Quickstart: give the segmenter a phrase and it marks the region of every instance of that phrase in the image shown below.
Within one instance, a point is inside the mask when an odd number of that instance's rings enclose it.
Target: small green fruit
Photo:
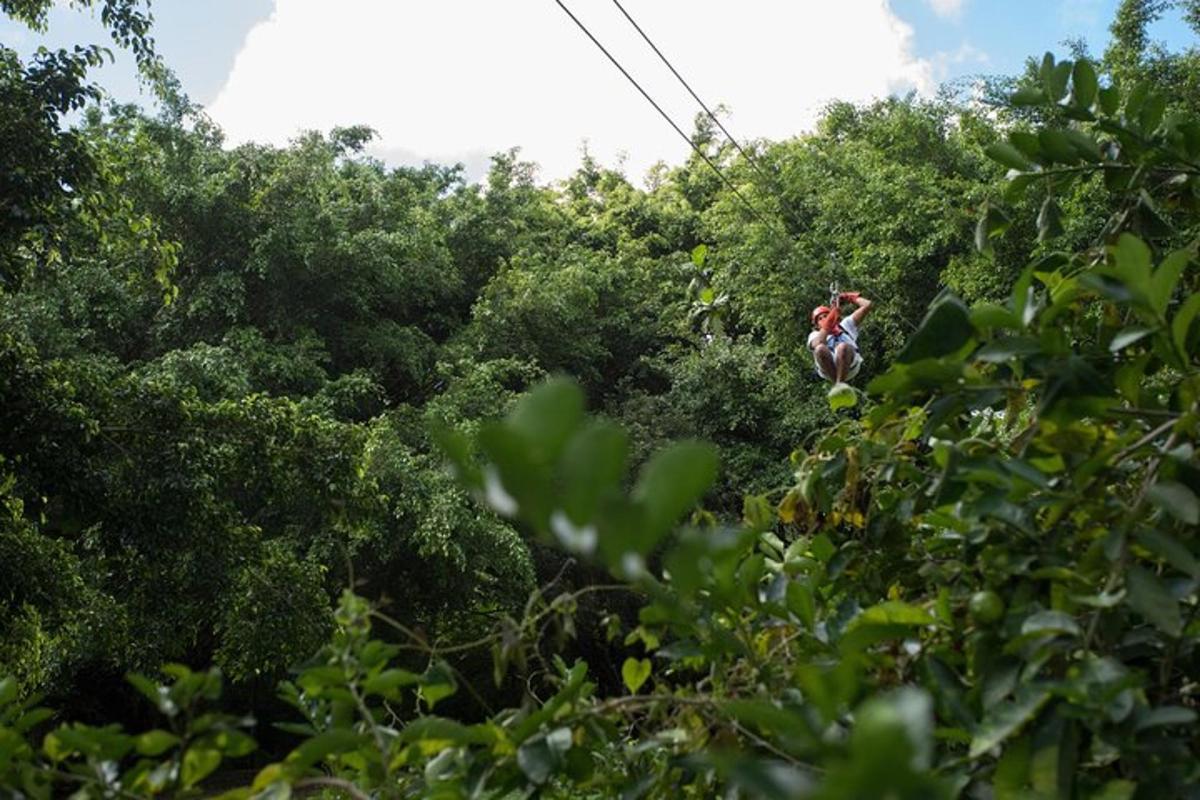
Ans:
[[[968,611],[973,620],[981,624],[989,624],[999,621],[1004,614],[1005,610],[1004,602],[996,592],[989,590],[975,592],[969,600]]]

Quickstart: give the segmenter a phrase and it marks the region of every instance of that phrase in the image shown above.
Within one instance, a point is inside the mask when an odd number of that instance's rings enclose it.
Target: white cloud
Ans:
[[[551,0],[343,0],[336,4],[314,0],[277,0],[271,17],[251,30],[225,84],[208,111],[235,143],[250,140],[284,144],[301,129],[327,130],[337,125],[366,124],[380,131],[378,153],[404,163],[423,158],[451,163],[520,145],[525,156],[542,164],[544,178],[565,177],[578,163],[582,141],[600,161],[613,165],[624,152],[629,175],[639,178],[655,160],[681,161],[688,148]],[[865,100],[902,90],[934,91],[935,65],[913,54],[913,29],[896,16],[887,0],[846,0],[836,3],[780,3],[773,0],[744,0],[737,5],[717,0],[626,0],[626,7],[710,106],[725,102],[734,112],[725,124],[740,138],[791,136],[810,128],[829,99]],[[611,4],[602,0],[566,0],[567,4],[687,132],[698,109]]]
[[[1063,0],[1059,9],[1059,20],[1065,26],[1075,28],[1087,27],[1092,28],[1099,26],[1102,20],[1102,15],[1105,11],[1103,0]]]
[[[940,16],[954,18],[960,16],[965,4],[965,0],[926,0],[934,12]]]
[[[960,67],[965,64],[974,64],[982,67],[990,63],[990,55],[967,42],[963,42],[955,51],[942,51],[935,54],[932,60],[934,77],[939,81],[945,81],[949,76],[953,67]]]

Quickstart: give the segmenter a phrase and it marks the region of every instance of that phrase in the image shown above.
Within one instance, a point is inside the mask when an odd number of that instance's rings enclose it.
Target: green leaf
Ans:
[[[18,688],[16,679],[10,676],[6,676],[0,679],[0,708],[10,704],[16,700],[18,696]]]
[[[864,624],[894,624],[919,626],[933,624],[937,622],[930,612],[920,607],[899,601],[888,601],[871,607],[860,613],[852,622],[852,626]]]
[[[1141,239],[1131,234],[1126,233],[1121,235],[1116,245],[1110,251],[1113,262],[1113,274],[1133,292],[1144,297],[1149,297],[1152,256],[1150,249]]]
[[[868,770],[872,762],[885,773],[894,770],[926,770],[930,768],[934,751],[933,734],[933,702],[929,694],[923,690],[911,687],[905,687],[872,696],[855,709],[855,726],[851,734],[851,750]]]
[[[812,541],[810,547],[810,551],[817,560],[823,563],[828,563],[836,552],[836,547],[825,533],[820,533]]]
[[[593,520],[605,495],[617,491],[625,475],[628,455],[628,438],[623,429],[610,422],[595,422],[576,433],[567,444],[561,460],[561,473],[565,509],[569,517],[578,525],[585,525]]]
[[[1079,157],[1094,163],[1102,162],[1104,157],[1097,142],[1090,135],[1075,129],[1069,129],[1062,132]]]
[[[831,410],[837,410],[845,408],[851,408],[857,405],[857,395],[853,388],[845,383],[836,383],[828,390],[828,399]]]
[[[1150,289],[1149,293],[1152,305],[1159,315],[1164,314],[1184,270],[1191,261],[1191,254],[1185,250],[1180,250],[1172,253],[1155,269],[1150,279]]]
[[[947,293],[936,299],[920,325],[896,359],[899,364],[910,364],[924,359],[943,357],[957,352],[971,341],[973,332],[969,314],[964,304],[954,295]]]
[[[179,707],[172,698],[169,689],[146,677],[132,672],[126,676],[127,680],[136,690],[153,703],[159,711],[170,719],[179,713]]]
[[[1108,782],[1098,791],[1090,796],[1089,800],[1133,800],[1137,790],[1137,784],[1131,781],[1122,779],[1116,779]]]
[[[973,737],[969,752],[970,758],[978,758],[991,750],[1016,733],[1036,716],[1050,699],[1050,693],[1044,688],[1029,686],[1020,688],[1013,702],[999,704],[988,709]]]
[[[431,711],[437,702],[456,693],[458,686],[452,669],[446,664],[442,662],[435,662],[429,666],[420,678],[419,695]]]
[[[1131,404],[1137,405],[1141,394],[1145,369],[1150,359],[1150,354],[1145,354],[1122,365],[1116,372],[1115,383],[1122,396]]]
[[[556,458],[572,432],[579,426],[584,414],[584,400],[582,390],[574,381],[566,378],[558,378],[545,382],[520,399],[508,419],[508,425],[534,447],[537,458],[548,460]]]
[[[349,752],[357,749],[363,740],[362,736],[347,728],[332,728],[306,740],[287,756],[286,763],[302,770],[314,765],[330,756]]]
[[[1200,563],[1185,545],[1170,534],[1153,530],[1143,530],[1137,536],[1138,543],[1154,554],[1162,558],[1170,566],[1194,578],[1200,579]]]
[[[1165,94],[1158,92],[1151,92],[1147,97],[1138,114],[1138,120],[1142,133],[1147,136],[1151,135],[1157,130],[1163,119],[1167,104],[1167,98]]]
[[[1055,66],[1055,58],[1053,52],[1046,51],[1043,56],[1038,68],[1038,77],[1044,82],[1048,80]]]
[[[815,598],[812,588],[805,582],[801,580],[793,580],[788,583],[786,594],[786,604],[789,611],[794,614],[806,627],[810,631],[814,630],[816,621]]]
[[[1200,292],[1190,296],[1173,318],[1171,325],[1173,342],[1180,353],[1187,353],[1188,334],[1191,326],[1196,317],[1200,312]]]
[[[492,744],[496,743],[496,734],[485,725],[468,726],[454,720],[435,716],[422,716],[406,724],[400,732],[399,741],[406,744],[424,740],[447,741],[457,745]],[[537,721],[533,731],[543,722],[550,718],[551,714]],[[514,730],[514,741],[523,741]],[[541,712],[529,715],[532,717]]]
[[[728,797],[792,798],[808,797],[812,795],[814,781],[807,772],[779,761],[773,761],[753,756],[736,756],[723,754],[719,756],[709,755],[708,759],[714,761],[721,774],[726,775],[730,789]],[[633,799],[636,795],[627,790],[623,797]],[[652,787],[654,776],[652,772],[650,776]]]
[[[1146,80],[1142,80],[1133,86],[1126,98],[1124,114],[1125,119],[1128,124],[1136,124],[1138,117],[1150,91],[1150,83]]]
[[[1023,800],[1028,794],[1028,782],[1032,745],[1030,737],[1023,737],[1007,747],[998,762],[993,777],[993,788],[996,800]]]
[[[1031,615],[1022,622],[1021,631],[1021,636],[1040,635],[1063,635],[1078,636],[1082,633],[1080,627],[1073,617],[1063,612],[1055,610],[1042,610]]]
[[[222,756],[220,752],[207,746],[198,744],[188,748],[182,759],[181,777],[183,788],[188,789],[193,787],[214,771],[221,764]]]
[[[970,311],[970,321],[979,333],[986,333],[995,328],[1016,329],[1020,327],[1020,323],[1009,309],[995,303],[981,302],[972,307]]]
[[[1200,503],[1191,489],[1180,483],[1172,481],[1159,481],[1151,487],[1147,495],[1150,500],[1180,521],[1193,526],[1200,523]]]
[[[1018,149],[1008,142],[996,142],[985,148],[985,153],[992,159],[1005,166],[1021,171],[1029,171],[1033,165]]]
[[[1138,190],[1138,207],[1142,227],[1148,237],[1160,237],[1168,235],[1174,230],[1170,221],[1163,212],[1154,196],[1144,187]]]
[[[398,689],[415,684],[420,681],[420,676],[404,669],[392,668],[383,671],[366,679],[363,683],[363,692],[368,695],[379,695],[391,698],[395,697]]]
[[[1106,115],[1111,117],[1116,114],[1120,106],[1120,93],[1116,86],[1108,86],[1110,87],[1101,88],[1098,93],[1098,100],[1101,111]]]
[[[703,268],[705,264],[708,251],[708,246],[702,243],[696,246],[691,252],[691,262],[698,268]]]
[[[1153,727],[1176,726],[1191,726],[1197,721],[1197,712],[1193,709],[1180,706],[1163,706],[1148,711],[1138,716],[1135,723],[1135,729],[1140,731]]]
[[[974,353],[975,358],[986,363],[1002,363],[1012,359],[1037,354],[1042,352],[1041,340],[1026,336],[1007,336],[995,340],[982,347]]]
[[[1023,199],[1029,187],[1041,178],[1035,173],[1015,173],[1009,178],[1008,183],[1004,190],[1003,198],[1006,202],[1015,203]]]
[[[48,708],[34,708],[24,713],[13,723],[11,723],[10,728],[17,733],[25,733],[38,725],[54,716],[54,712]]]
[[[224,730],[216,733],[211,738],[216,747],[226,758],[239,758],[247,755],[257,749],[257,742],[250,736],[242,731],[234,730]]]
[[[1037,217],[1038,241],[1043,243],[1060,235],[1063,230],[1061,222],[1061,211],[1053,195],[1046,197],[1041,206]]]
[[[1036,293],[1033,287],[1034,274],[1034,265],[1027,266],[1014,284],[1012,291],[1012,306],[1014,315],[1022,326],[1029,326],[1037,312]]]
[[[992,249],[989,237],[989,221],[985,210],[985,214],[981,215],[976,225],[975,234],[975,245],[977,250],[981,252],[988,252]]]
[[[1128,591],[1126,602],[1132,608],[1163,632],[1175,637],[1181,635],[1183,624],[1178,605],[1160,579],[1152,573],[1138,566],[1131,566],[1126,572],[1126,584]]]
[[[1040,141],[1037,134],[1025,131],[1016,130],[1009,133],[1008,138],[1011,143],[1026,157],[1031,161],[1040,161],[1044,155]]]
[[[1070,595],[1070,599],[1074,602],[1091,607],[1107,609],[1116,607],[1124,600],[1126,593],[1123,589],[1112,593],[1103,593],[1091,595]]]
[[[559,760],[545,737],[540,736],[523,743],[517,750],[517,762],[520,769],[530,781],[536,785],[544,784],[554,772],[558,765]]]
[[[768,735],[780,735],[798,740],[806,743],[812,741],[813,737],[803,716],[795,712],[763,700],[732,700],[721,703],[721,708],[739,722],[749,727],[755,728]]]
[[[649,659],[638,659],[629,656],[624,662],[621,670],[623,682],[632,694],[636,694],[649,678],[652,671],[652,665]]]
[[[692,508],[716,478],[718,457],[716,448],[710,444],[694,441],[684,441],[673,444],[655,454],[642,470],[632,495],[646,510],[647,524],[646,534],[636,546],[639,553],[644,554],[650,551],[687,510]]]
[[[778,558],[786,547],[777,536],[768,530],[774,526],[776,518],[776,511],[765,495],[752,495],[748,494],[743,496],[743,508],[742,519],[747,527],[757,531],[765,531],[762,536],[761,541],[773,551],[772,558]]]
[[[1121,331],[1116,334],[1110,342],[1109,346],[1109,350],[1114,353],[1119,351],[1156,332],[1154,328],[1138,327],[1132,327]]]
[[[845,634],[838,643],[839,648],[844,654],[861,650],[877,642],[909,637],[913,634],[912,628],[933,624],[936,620],[930,613],[921,608],[898,601],[888,601],[865,610],[855,617],[850,624]]]
[[[1019,89],[1010,96],[1009,101],[1013,106],[1032,106],[1043,105],[1048,102],[1048,98],[1043,88],[1025,87]]]
[[[174,746],[180,741],[179,737],[169,732],[162,730],[151,730],[135,737],[134,744],[138,753],[147,756],[157,756]]]
[[[1098,92],[1098,79],[1094,68],[1088,60],[1082,58],[1075,62],[1072,75],[1073,97],[1073,103],[1078,107],[1084,109],[1090,108],[1095,100]]]
[[[1055,65],[1044,78],[1045,85],[1050,99],[1057,102],[1063,99],[1066,95],[1068,82],[1072,73],[1072,61],[1063,61]]]
[[[985,253],[991,249],[990,240],[994,237],[1001,235],[1010,227],[1011,221],[1004,212],[989,203],[985,203],[983,211],[977,225],[975,243],[978,250]]]
[[[1038,139],[1043,151],[1047,154],[1052,161],[1065,164],[1072,164],[1078,161],[1078,155],[1069,138],[1061,131],[1053,129],[1044,129],[1038,132]]]

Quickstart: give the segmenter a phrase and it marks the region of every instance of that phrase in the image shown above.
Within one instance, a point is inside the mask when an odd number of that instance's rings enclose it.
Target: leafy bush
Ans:
[[[263,732],[257,777],[227,797],[285,797],[294,790],[358,796],[646,796],[1112,798],[1197,796],[1197,424],[1200,420],[1195,245],[1200,128],[1193,102],[1137,80],[1149,3],[1123,2],[1110,83],[1088,61],[1034,63],[995,114],[948,99],[831,106],[816,135],[761,147],[766,183],[703,125],[696,138],[782,225],[755,224],[700,160],[656,172],[648,192],[590,161],[561,188],[539,188],[514,152],[495,159],[486,192],[448,168],[390,169],[358,153],[371,134],[361,127],[305,136],[291,147],[222,149],[220,132],[175,96],[159,121],[117,108],[65,131],[61,116],[97,95],[83,80],[97,49],[39,56],[30,66],[0,47],[1,160],[28,179],[0,204],[0,669],[16,677],[0,681],[0,789],[36,798],[210,794],[226,761],[256,752],[247,718],[214,713],[221,673],[174,665],[130,683],[166,721],[137,735],[100,720],[64,724],[36,706],[40,688],[68,698],[89,678],[180,660],[216,664],[249,693],[317,648],[280,689],[297,714],[282,745]],[[830,279],[860,281],[884,300],[865,333],[867,391],[818,392],[800,345],[804,309]],[[138,1],[111,0],[101,17],[151,74],[156,68]],[[0,4],[0,9],[37,22],[48,0]],[[116,706],[127,689],[102,679],[94,692]],[[450,476],[422,424],[428,420],[454,471]],[[515,400],[549,370],[574,373],[544,384]]]

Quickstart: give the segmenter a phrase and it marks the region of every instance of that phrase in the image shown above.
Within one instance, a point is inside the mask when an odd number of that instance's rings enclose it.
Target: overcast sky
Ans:
[[[688,148],[551,0],[155,0],[159,47],[194,99],[205,104],[233,143],[256,141],[284,144],[301,130],[365,123],[380,132],[373,152],[391,163],[462,162],[478,177],[492,153],[515,146],[541,165],[544,179],[561,178],[578,164],[583,143],[604,164],[621,164],[635,180],[656,160],[682,161]],[[727,126],[736,136],[782,138],[809,130],[824,104],[834,98],[859,101],[909,91],[930,94],[944,80],[976,74],[1014,72],[1027,56],[1062,47],[1062,40],[1077,35],[1102,52],[1115,0],[624,0],[623,4],[707,102],[730,108]],[[608,0],[563,0],[687,131],[698,108]],[[96,22],[77,12],[57,9],[48,39],[74,42],[94,34]],[[104,82],[117,97],[135,93],[127,62],[105,70]],[[1174,48],[1191,44],[1191,32],[1170,16],[1153,29]],[[37,38],[3,19],[0,40],[28,49]]]

